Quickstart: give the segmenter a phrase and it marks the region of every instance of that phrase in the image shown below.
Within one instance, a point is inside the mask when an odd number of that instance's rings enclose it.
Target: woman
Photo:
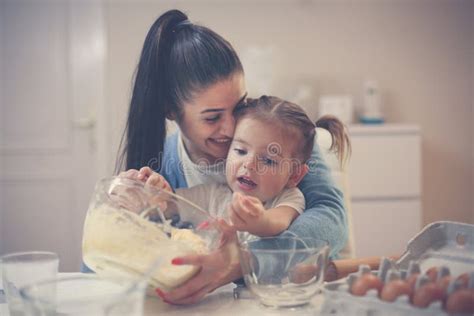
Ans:
[[[237,54],[228,42],[208,28],[192,24],[184,13],[172,9],[160,16],[151,27],[145,40],[136,75],[119,168],[131,169],[127,173],[139,173],[138,169],[148,166],[162,174],[174,189],[209,182],[225,182],[224,163],[234,132],[235,122],[233,114],[236,108],[244,104],[246,93],[243,68]],[[347,237],[347,226],[342,194],[335,186],[330,177],[330,172],[320,156],[319,147],[315,145],[309,167],[310,171],[298,186],[306,198],[306,211],[295,220],[284,234],[323,239],[328,241],[335,256],[344,245]],[[224,247],[207,256],[191,256],[174,259],[173,264],[193,264],[201,266],[200,272],[185,284],[167,293],[157,290],[158,295],[168,302],[176,304],[187,304],[196,302],[218,287],[239,278],[241,274],[235,242],[228,242]],[[175,121],[179,127],[179,132],[166,138],[166,118]],[[223,230],[227,228],[225,223],[221,223]]]

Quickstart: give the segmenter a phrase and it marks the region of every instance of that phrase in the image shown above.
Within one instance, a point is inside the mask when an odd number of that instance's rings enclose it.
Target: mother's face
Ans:
[[[235,124],[233,112],[237,105],[241,104],[244,100],[246,96],[246,90],[243,73],[237,73],[224,80],[217,82],[206,89],[196,94],[191,102],[183,104],[183,109],[180,116],[176,121],[180,128],[186,149],[190,157],[193,162],[205,162],[212,165],[216,160],[225,158],[227,154],[234,132]]]

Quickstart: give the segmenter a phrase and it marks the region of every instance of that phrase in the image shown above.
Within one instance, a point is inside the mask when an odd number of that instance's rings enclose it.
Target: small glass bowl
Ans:
[[[307,304],[316,293],[320,292],[328,259],[329,247],[326,241],[307,238],[287,237],[276,237],[257,238],[242,242],[240,246],[240,261],[245,283],[250,290],[260,301],[263,305],[275,307],[289,307]]]
[[[143,307],[146,281],[142,280],[130,280],[115,278],[104,278],[94,274],[63,276],[39,282],[25,287],[20,290],[25,315],[30,316],[46,315],[77,316],[81,315],[96,316],[117,316],[121,315],[140,316],[143,314]]]

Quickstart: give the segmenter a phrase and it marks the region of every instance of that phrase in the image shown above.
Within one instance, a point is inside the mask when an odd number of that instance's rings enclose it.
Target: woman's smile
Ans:
[[[209,138],[209,140],[218,145],[224,145],[228,146],[232,140],[232,138],[227,137],[225,138]]]

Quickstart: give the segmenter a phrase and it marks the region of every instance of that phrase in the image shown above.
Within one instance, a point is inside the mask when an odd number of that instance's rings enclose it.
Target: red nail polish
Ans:
[[[155,291],[159,297],[163,299],[163,300],[165,299],[165,295],[163,291],[162,291],[158,288],[156,288]]]
[[[171,263],[174,265],[182,265],[184,263],[183,259],[179,258],[176,258],[172,259]]]
[[[209,225],[209,221],[205,221],[203,222],[197,226],[197,229],[204,229],[208,228],[210,224]]]

